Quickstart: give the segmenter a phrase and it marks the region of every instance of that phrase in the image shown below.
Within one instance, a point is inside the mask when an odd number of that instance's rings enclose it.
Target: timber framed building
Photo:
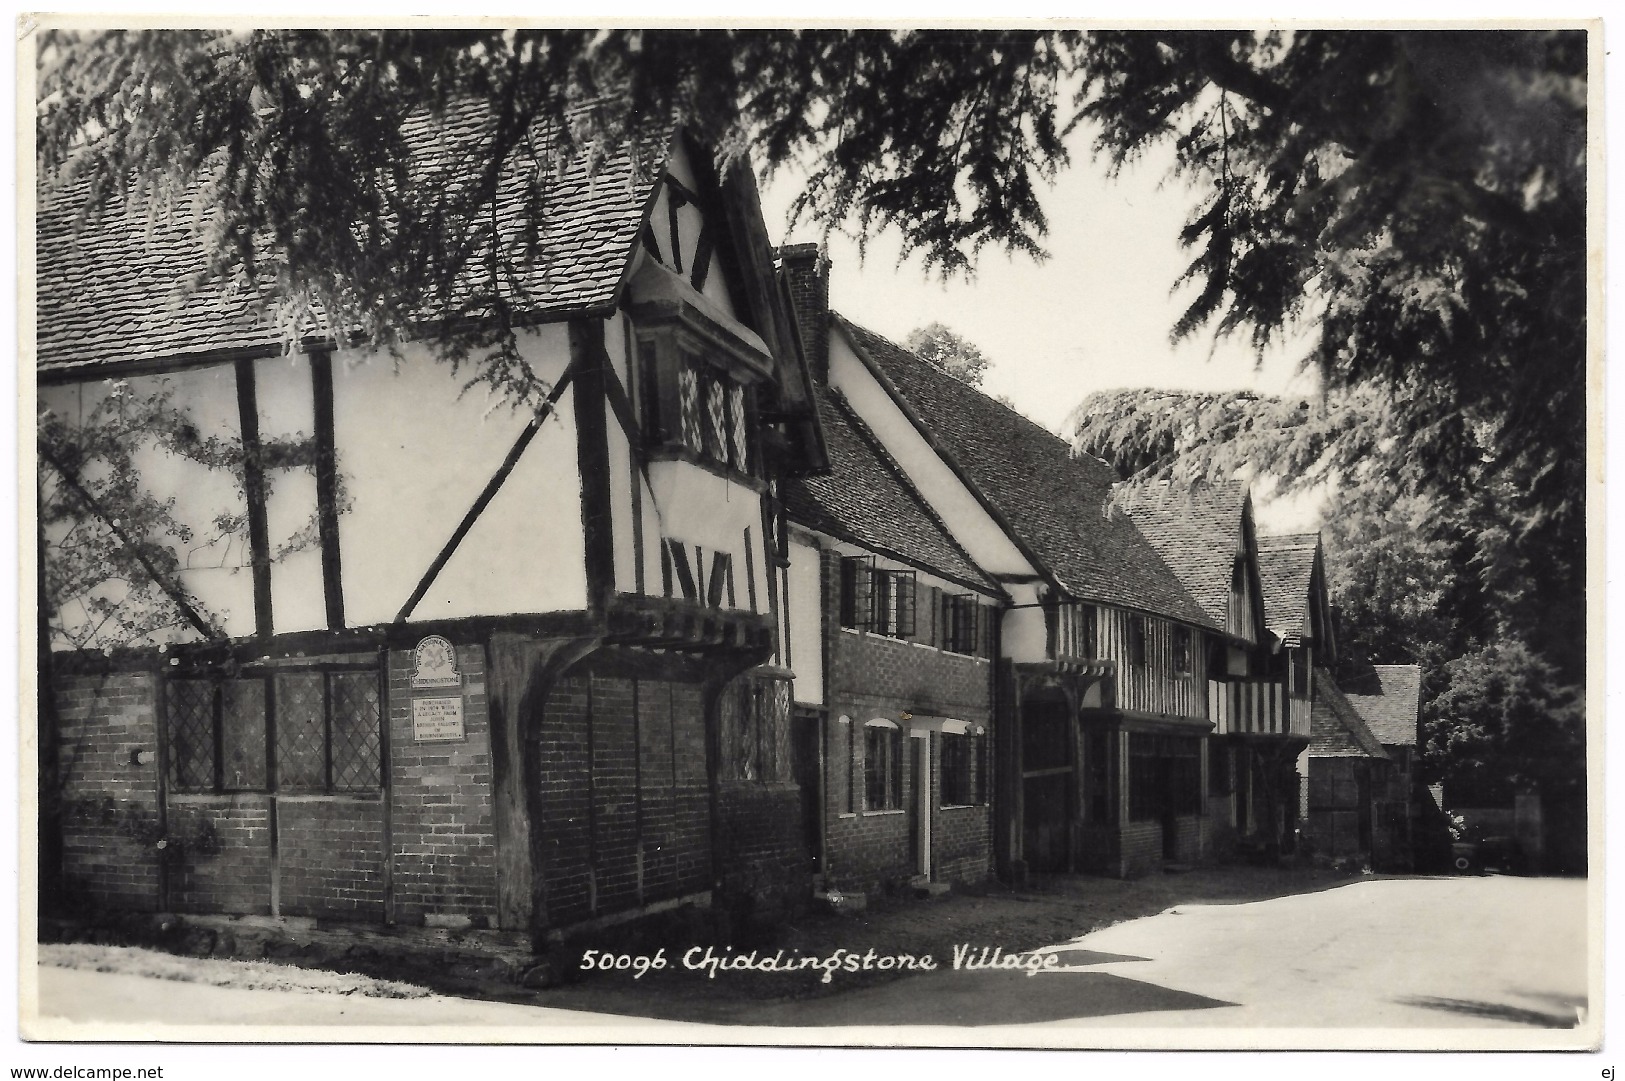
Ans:
[[[555,186],[548,240],[558,264],[536,268],[519,337],[524,362],[553,390],[534,414],[484,402],[419,345],[395,361],[316,336],[289,351],[241,297],[209,288],[170,300],[202,258],[187,229],[107,217],[93,234],[76,235],[69,203],[47,207],[40,221],[38,383],[51,420],[83,434],[120,403],[164,399],[190,416],[184,431],[141,447],[135,464],[157,499],[170,501],[181,530],[144,538],[104,514],[74,463],[42,462],[42,481],[76,489],[82,522],[54,524],[43,537],[47,565],[75,529],[105,531],[160,555],[158,581],[187,622],[111,653],[63,650],[48,656],[46,711],[57,754],[42,778],[62,810],[61,868],[68,891],[85,903],[142,910],[247,914],[498,929],[536,943],[687,904],[762,916],[801,902],[811,878],[790,737],[791,672],[782,653],[789,552],[776,491],[786,473],[820,461],[817,423],[748,169],[717,176],[706,153],[678,135],[654,163],[612,158],[591,178],[578,160]],[[84,598],[52,612],[59,649],[70,639],[97,644]],[[173,437],[242,447],[221,469],[175,452]],[[463,131],[450,126],[432,142],[454,168]],[[217,544],[197,540],[238,522]]]

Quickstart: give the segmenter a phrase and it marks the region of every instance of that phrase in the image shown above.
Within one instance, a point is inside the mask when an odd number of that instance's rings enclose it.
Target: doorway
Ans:
[[[1072,827],[1076,786],[1073,731],[1070,709],[1063,698],[1028,700],[1023,706],[1021,717],[1021,754],[1023,854],[1030,870],[1051,873],[1070,870],[1072,850]]]
[[[802,837],[815,874],[822,870],[823,852],[823,719],[818,713],[799,709],[792,714],[791,763],[792,777],[798,789]]]

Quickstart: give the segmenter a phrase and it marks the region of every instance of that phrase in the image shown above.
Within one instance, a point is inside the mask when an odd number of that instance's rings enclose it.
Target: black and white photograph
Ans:
[[[1603,1040],[1603,22],[1011,22],[557,22],[410,17],[367,28],[328,17],[17,17],[20,754],[18,1036],[9,1066],[125,1069],[11,1076],[286,1076],[270,1046],[151,1072],[204,1045],[371,1043],[1072,1049],[1596,1052]],[[457,1067],[426,1046],[380,1060],[408,1079]],[[1573,1076],[1612,1078],[1605,1055],[1565,1058]]]

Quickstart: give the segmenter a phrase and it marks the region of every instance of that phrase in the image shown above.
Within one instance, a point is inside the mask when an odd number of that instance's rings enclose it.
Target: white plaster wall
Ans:
[[[515,443],[530,416],[479,390],[461,393],[468,374],[455,375],[420,346],[410,346],[398,367],[389,356],[340,353],[334,357],[335,421],[338,467],[353,505],[339,520],[346,620],[353,626],[392,621]],[[580,490],[570,396],[567,390],[503,486],[413,614],[414,618],[561,610],[581,607],[583,597],[580,525]],[[522,333],[521,351],[544,378],[557,380],[568,362],[568,334],[564,325],[549,325]]]
[[[571,388],[560,397],[556,416],[547,420],[526,449],[519,462],[413,612],[411,619],[534,613],[583,609],[587,603],[581,509],[581,490]]]
[[[240,519],[246,514],[246,502],[235,470],[209,468],[151,445],[136,452],[134,460],[144,489],[157,500],[173,500],[173,517],[194,534],[187,542],[174,537],[151,537],[166,544],[177,555],[180,585],[230,636],[250,636],[255,630],[252,579],[246,526],[225,540],[218,540],[215,518],[224,515]],[[131,398],[145,398],[168,390],[174,405],[196,426],[200,440],[215,437],[235,441],[240,437],[234,367],[228,364],[173,373],[125,378]],[[83,425],[112,389],[112,381],[40,388],[39,405],[74,425]],[[71,605],[59,615],[70,625],[85,628],[89,614]],[[162,641],[193,640],[198,636],[188,628],[159,636]],[[124,586],[114,582],[98,594],[112,600],[123,596]],[[47,541],[61,538],[59,531]]]
[[[307,468],[265,471],[268,537],[273,556],[297,537],[299,548],[273,560],[271,567],[273,628],[276,633],[326,628],[325,591],[319,539],[314,527],[317,504],[315,469]],[[313,437],[315,431],[313,393],[309,360],[303,354],[260,360],[255,363],[256,402],[261,441]]]
[[[641,476],[634,482],[631,452],[627,436],[614,410],[606,399],[604,406],[608,454],[615,588],[621,592],[637,592],[637,550],[632,495],[634,483],[641,483]],[[659,563],[653,565],[657,591],[659,583]],[[645,589],[648,583],[646,563],[645,568]]]
[[[824,631],[819,548],[792,538],[789,548],[788,608],[789,662],[795,674],[794,693],[797,702],[815,705],[824,703],[824,683],[822,641]]]
[[[844,334],[838,328],[830,337],[830,383],[843,392],[857,413],[866,422],[968,554],[984,570],[993,574],[1030,575],[1036,572],[1009,537],[934,450],[852,350]]]
[[[724,476],[681,460],[651,461],[649,471],[654,502],[665,536],[688,545],[698,545],[708,552],[726,552],[732,555],[738,608],[750,609],[750,587],[746,581],[747,565],[755,571],[756,612],[768,612],[766,549],[762,535],[761,498],[755,491]],[[659,586],[659,562],[655,562],[649,592],[658,592]],[[745,560],[745,530],[750,530],[751,562]]]
[[[1002,655],[1019,662],[1030,662],[1048,659],[1047,629],[1043,609],[1035,607],[1015,607],[1005,613],[1002,629]],[[1039,595],[1035,586],[1027,584],[1008,587],[1015,605],[1022,606],[1038,604]]]
[[[629,330],[629,317],[619,312],[616,316],[603,320],[605,343],[605,348],[613,369],[623,389],[630,395],[632,383],[629,371],[631,342]]]
[[[686,202],[678,211],[681,266],[684,279],[689,279],[693,272],[699,237],[703,227],[714,231],[713,242],[721,242],[725,222],[707,222],[698,207]],[[663,264],[674,269],[670,241],[669,197],[663,186],[651,211],[651,223],[659,243]],[[667,163],[668,172],[691,191],[698,191],[698,185],[688,153],[680,141],[674,141]],[[731,316],[733,308],[714,254],[702,292]]]

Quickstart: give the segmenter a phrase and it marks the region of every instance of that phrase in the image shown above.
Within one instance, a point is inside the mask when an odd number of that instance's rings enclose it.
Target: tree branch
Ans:
[[[72,471],[62,463],[46,447],[41,446],[38,453],[64,480],[90,511],[107,524],[111,531],[147,572],[154,582],[177,607],[190,625],[207,639],[219,637],[218,633],[207,624],[193,607],[178,584],[172,582],[155,567],[142,548],[119,525],[116,520],[102,508],[99,502],[83,485]]]

